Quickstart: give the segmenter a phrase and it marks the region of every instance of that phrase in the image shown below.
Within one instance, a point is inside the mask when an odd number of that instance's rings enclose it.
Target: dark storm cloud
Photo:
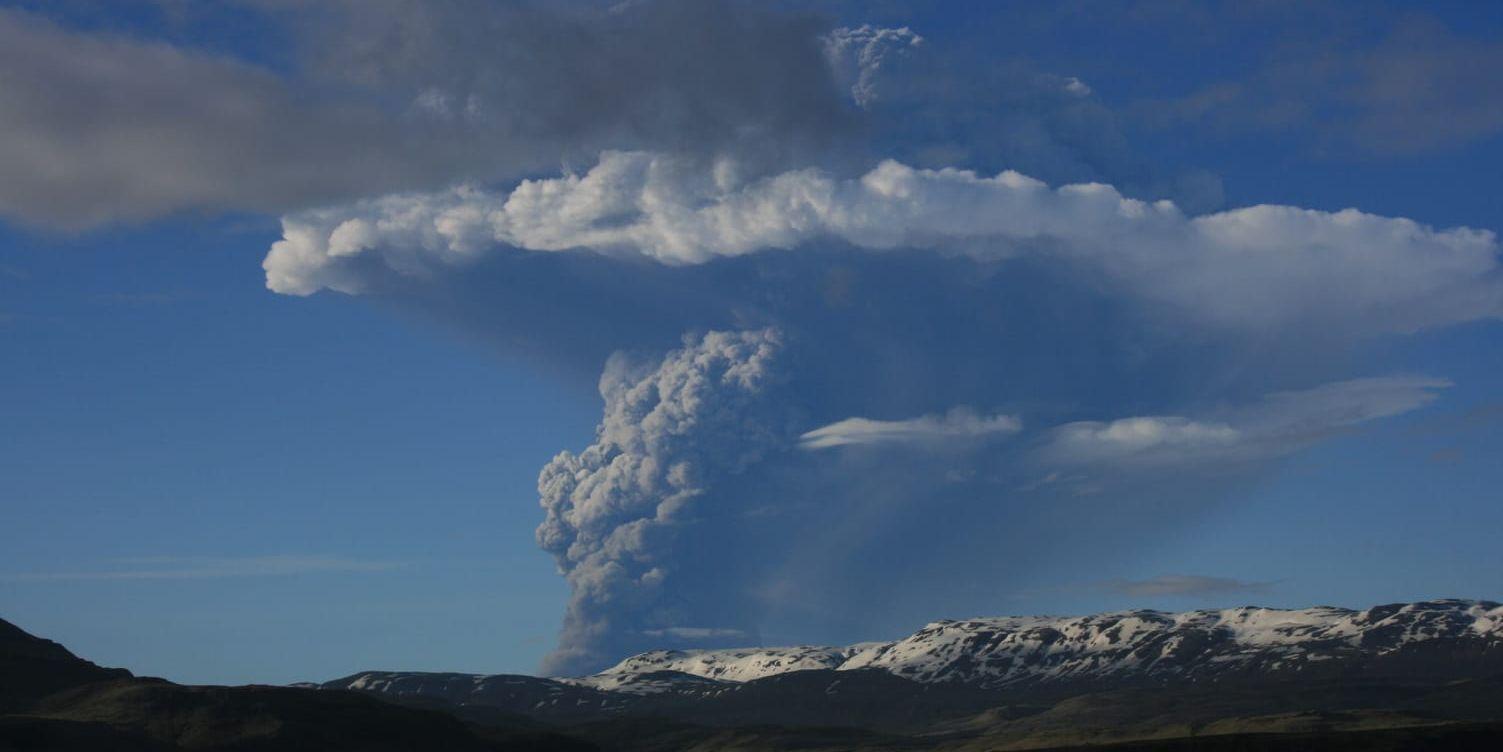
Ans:
[[[662,0],[614,4],[494,2],[476,0],[436,3],[413,0],[343,0],[329,3],[294,5],[301,50],[315,78],[371,89],[412,104],[424,116],[481,130],[497,145],[515,139],[552,148],[547,157],[593,160],[602,148],[663,148],[708,154],[747,152],[780,159],[807,156],[853,123],[846,103],[834,85],[821,48],[822,22],[807,15],[766,13],[750,3]]]
[[[294,73],[283,75],[232,59],[123,36],[73,31],[31,14],[0,10],[0,168],[8,176],[0,191],[0,216],[70,228],[146,219],[187,209],[273,212],[392,191],[434,188],[464,180],[499,180],[621,147],[738,153],[750,162],[778,163],[824,146],[852,124],[845,99],[829,75],[816,24],[806,17],[764,13],[749,5],[668,1],[596,9],[513,3],[417,3],[267,4],[303,36]]]
[[[275,50],[276,69],[158,41],[60,26],[36,14],[0,10],[0,69],[8,83],[0,95],[0,166],[10,178],[0,190],[0,217],[73,228],[149,219],[185,210],[277,212],[397,191],[434,189],[459,182],[504,181],[564,164],[587,168],[603,149],[649,149],[707,158],[734,154],[745,174],[820,163],[841,172],[864,169],[874,157],[900,157],[921,166],[965,166],[989,172],[1006,166],[1055,182],[1103,180],[1143,198],[1173,197],[1194,213],[1221,204],[1219,180],[1201,172],[1161,174],[1133,155],[1111,111],[1092,97],[1087,82],[1036,70],[1024,61],[1000,62],[931,50],[907,29],[831,29],[812,15],[770,12],[750,3],[673,0],[630,3],[416,2],[412,0],[312,3],[257,0],[245,3],[285,31],[291,43]]]
[[[1096,97],[1088,81],[1043,70],[1024,58],[998,58],[994,48],[968,53],[921,42],[918,34],[906,28],[884,29],[865,26],[832,32],[827,44],[854,98],[868,114],[869,148],[877,158],[892,158],[926,168],[962,167],[988,173],[1011,169],[1051,183],[1105,182],[1138,199],[1172,199],[1191,214],[1219,209],[1224,201],[1221,180],[1213,174],[1197,170],[1167,171],[1140,158],[1128,141],[1120,116]]]
[[[190,207],[274,210],[350,194],[355,185],[396,187],[393,174],[409,170],[396,159],[381,159],[396,135],[370,112],[336,106],[304,106],[273,75],[236,62],[129,39],[73,33],[40,19],[15,12],[0,11],[0,163],[6,179],[0,186],[0,214],[35,222],[78,227],[116,220],[138,220]]]

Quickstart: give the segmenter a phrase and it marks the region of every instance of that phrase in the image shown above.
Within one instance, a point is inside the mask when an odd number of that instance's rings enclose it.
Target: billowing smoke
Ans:
[[[536,532],[540,545],[554,556],[573,589],[558,647],[544,669],[561,672],[601,665],[633,646],[643,650],[666,634],[752,638],[756,626],[735,620],[734,611],[718,613],[678,585],[686,576],[678,551],[680,537],[695,534],[695,523],[714,513],[701,507],[725,503],[723,486],[787,444],[791,422],[772,420],[780,340],[779,332],[772,330],[715,333],[686,337],[682,348],[668,353],[659,364],[632,363],[625,357],[611,358],[599,383],[606,410],[593,444],[578,454],[563,451],[540,472],[539,491],[547,517]]]
[[[864,25],[856,28],[840,28],[829,33],[825,40],[826,53],[839,79],[849,87],[853,101],[862,108],[870,108],[878,98],[877,85],[883,66],[891,58],[901,58],[923,44],[923,38],[908,28],[883,28]]]

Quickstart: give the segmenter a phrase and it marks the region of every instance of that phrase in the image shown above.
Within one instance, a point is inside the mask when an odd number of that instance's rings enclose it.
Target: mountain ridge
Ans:
[[[82,684],[130,677],[131,673],[123,669],[102,667],[75,655],[59,643],[33,635],[7,621],[0,619],[0,670],[4,671],[6,681],[0,683],[0,714],[23,707],[48,694]]]
[[[54,643],[0,623],[0,690],[26,695],[20,705],[0,710],[0,750],[258,750],[309,749],[598,750],[605,752],[736,749],[842,752],[1171,749],[1270,752],[1297,746],[1311,750],[1495,749],[1503,733],[1503,606],[1491,601],[1439,600],[1364,609],[1225,609],[1177,614],[1143,610],[1078,617],[1018,617],[936,621],[900,640],[832,648],[812,647],[646,652],[590,677],[557,679],[526,676],[370,671],[299,687],[192,687],[99,668]],[[72,670],[65,687],[33,685],[25,668],[33,661]]]
[[[667,670],[718,681],[743,682],[798,670],[876,668],[921,682],[960,681],[988,687],[1125,673],[1213,676],[1240,670],[1305,671],[1318,662],[1359,657],[1381,657],[1411,645],[1441,639],[1503,645],[1503,604],[1487,600],[1440,599],[1375,606],[1362,610],[1323,606],[1301,609],[1279,609],[1253,606],[1174,612],[1141,609],[1072,617],[990,617],[932,622],[907,637],[889,642],[865,642],[842,647],[808,646],[649,651],[629,657],[598,674],[559,680],[608,690],[630,686],[632,677]]]
[[[838,647],[810,646],[650,651],[629,657],[597,674],[581,677],[366,671],[319,685],[326,689],[356,690],[402,701],[433,701],[456,707],[485,707],[556,723],[586,723],[645,717],[681,718],[716,727],[766,721],[789,725],[839,725],[906,733],[1002,706],[1044,708],[1076,695],[1162,689],[1181,694],[1210,683],[1253,710],[1287,713],[1327,704],[1293,688],[1324,687],[1345,698],[1328,708],[1401,707],[1461,681],[1485,680],[1489,698],[1503,672],[1503,603],[1480,600],[1444,599],[1352,609],[1321,607],[1306,609],[1232,608],[1173,613],[1139,609],[1078,617],[1006,617],[935,621],[902,639]],[[1305,705],[1284,705],[1270,697],[1305,696]]]

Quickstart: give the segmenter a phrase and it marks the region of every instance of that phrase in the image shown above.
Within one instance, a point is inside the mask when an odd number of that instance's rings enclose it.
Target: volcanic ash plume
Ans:
[[[715,609],[701,609],[683,595],[682,573],[673,567],[681,535],[717,503],[720,482],[758,463],[769,449],[788,445],[787,429],[776,420],[769,395],[777,381],[776,363],[782,343],[777,329],[685,336],[682,348],[669,353],[658,364],[646,366],[618,353],[608,362],[599,385],[606,407],[593,444],[578,454],[563,451],[540,472],[539,491],[546,518],[537,531],[539,544],[553,555],[573,590],[557,650],[544,665],[553,674],[586,671],[632,647],[660,643],[665,635],[746,637],[741,625],[692,622],[700,618],[720,618]]]

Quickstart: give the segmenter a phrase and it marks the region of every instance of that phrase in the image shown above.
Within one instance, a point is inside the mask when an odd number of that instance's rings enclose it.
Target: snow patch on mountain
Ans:
[[[1336,678],[1394,671],[1406,677],[1432,670],[1439,676],[1462,676],[1473,670],[1493,675],[1503,663],[1503,604],[1489,601],[1441,600],[1354,610],[1327,606],[1295,610],[1249,607],[1176,613],[1141,610],[1072,617],[1008,617],[937,621],[900,640],[835,647],[811,646],[692,650],[657,650],[635,655],[598,674],[574,678],[401,672],[365,672],[319,685],[324,688],[362,690],[395,697],[422,697],[456,704],[501,707],[545,718],[573,718],[594,713],[610,716],[662,703],[710,701],[757,689],[751,682],[798,672],[822,670],[842,672],[856,684],[870,681],[874,671],[924,684],[991,690],[1077,683],[1095,688],[1199,681]],[[847,681],[836,678],[828,685],[833,693]]]
[[[739,683],[793,671],[840,668],[867,651],[880,649],[890,644],[873,642],[843,647],[807,646],[710,650],[665,650],[651,651],[630,657],[613,667],[593,676],[579,679],[597,686],[618,681],[623,676],[651,672],[673,671],[709,679]]]
[[[1211,678],[1239,671],[1297,671],[1314,662],[1385,655],[1419,642],[1441,639],[1476,639],[1503,646],[1503,605],[1485,601],[1442,600],[1356,610],[1328,607],[1293,610],[1250,607],[1172,613],[1144,610],[1075,617],[1010,617],[937,621],[898,641],[847,646],[653,651],[633,656],[599,674],[569,681],[602,689],[625,688],[637,677],[668,672],[722,682],[742,683],[796,671],[878,669],[919,682],[955,681],[993,687],[1027,683],[1137,675],[1145,677]]]

